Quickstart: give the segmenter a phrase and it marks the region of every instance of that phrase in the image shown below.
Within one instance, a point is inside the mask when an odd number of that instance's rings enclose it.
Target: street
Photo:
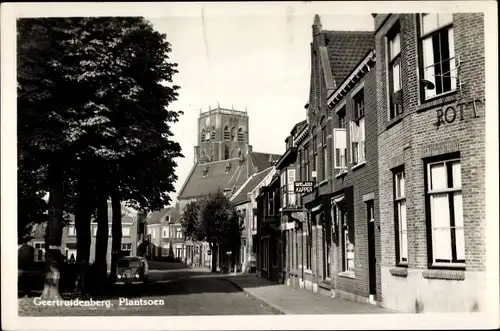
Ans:
[[[67,301],[57,306],[44,306],[35,295],[19,298],[19,316],[114,316],[125,315],[156,316],[203,315],[232,315],[279,314],[276,310],[249,296],[229,282],[222,274],[211,274],[206,268],[192,269],[173,269],[167,268],[163,270],[150,270],[150,277],[151,281],[149,284],[117,285],[101,298],[88,299],[83,302],[89,306],[64,306],[73,298],[67,298]],[[101,307],[96,306],[96,302],[103,302]]]

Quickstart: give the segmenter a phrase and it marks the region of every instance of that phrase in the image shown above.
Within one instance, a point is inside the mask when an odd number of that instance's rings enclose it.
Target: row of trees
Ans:
[[[60,297],[58,286],[61,262],[61,240],[65,214],[74,214],[77,237],[77,265],[79,270],[78,285],[81,290],[85,289],[84,279],[90,258],[91,220],[98,223],[94,275],[102,285],[107,278],[108,200],[112,202],[112,279],[114,279],[118,254],[121,249],[121,206],[123,202],[137,210],[148,211],[162,209],[170,203],[168,193],[174,191],[176,158],[182,157],[180,145],[172,139],[171,124],[177,122],[182,112],[171,110],[167,107],[177,99],[179,87],[171,83],[177,66],[169,60],[170,46],[165,35],[154,30],[151,24],[141,17],[107,17],[87,18],[31,18],[18,20],[17,33],[18,123],[18,241],[23,242],[29,240],[29,231],[34,223],[46,222],[46,267],[43,299],[56,299]],[[48,204],[42,197],[49,192]]]
[[[234,206],[226,196],[223,191],[219,189],[209,195],[188,203],[184,209],[182,225],[185,234],[195,240],[208,242],[212,255],[212,262],[211,271],[216,273],[217,263],[217,259],[220,249],[222,253],[230,252],[239,252],[241,233],[244,227],[243,220],[237,212]],[[235,254],[231,254],[233,267],[235,263]]]

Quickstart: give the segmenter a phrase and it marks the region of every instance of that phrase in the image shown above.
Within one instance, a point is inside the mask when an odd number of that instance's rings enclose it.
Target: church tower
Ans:
[[[201,112],[198,121],[198,142],[195,148],[195,164],[199,159],[201,163],[219,161],[246,155],[248,151],[249,135],[249,119],[246,111],[240,111],[232,109],[226,109],[218,107],[215,109],[210,109],[205,112]]]

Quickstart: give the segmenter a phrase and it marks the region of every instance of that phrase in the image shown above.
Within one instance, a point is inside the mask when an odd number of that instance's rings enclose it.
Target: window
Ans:
[[[163,244],[162,247],[162,255],[164,256],[168,256],[169,254],[169,245],[167,244]]]
[[[321,136],[317,134],[316,134],[313,139],[314,139],[314,171],[316,172],[316,176],[315,180],[321,179],[319,171],[319,155],[318,155],[320,147],[321,147],[321,140],[320,142]]]
[[[304,162],[305,166],[304,171],[304,177],[305,181],[309,181],[311,177],[310,176],[310,161],[309,163],[310,157],[309,150],[309,146],[305,146],[304,149]]]
[[[328,172],[328,161],[327,136],[326,125],[322,127],[322,145],[323,165],[322,174],[321,178],[324,180],[328,179],[327,178]]]
[[[181,246],[177,246],[176,248],[176,252],[175,257],[177,258],[181,258],[182,256],[182,248]]]
[[[215,127],[213,126],[212,125],[210,138],[211,140],[215,140],[216,133],[215,131]]]
[[[268,216],[274,216],[275,208],[275,193],[274,191],[270,191],[267,193],[268,205]]]
[[[405,187],[405,175],[404,171],[399,171],[394,174],[394,209],[396,232],[396,264],[408,264],[408,247],[406,210]]]
[[[354,244],[351,243],[349,237],[349,229],[346,223],[346,219],[345,214],[341,212],[342,226],[342,230],[343,262],[343,271],[354,272],[355,268],[354,261],[355,256],[354,249]]]
[[[206,136],[205,131],[205,129],[202,129],[201,131],[201,135],[200,139],[201,137],[201,142],[204,142],[205,140],[205,134]]]
[[[287,176],[287,172],[286,168],[281,172],[280,177],[280,187],[281,205],[282,207],[286,207],[287,205],[287,181],[286,183]]]
[[[150,235],[152,235],[152,228],[148,228],[147,230],[147,234]]]
[[[240,127],[238,130],[238,140],[239,142],[243,142],[244,140],[244,135],[243,128]]]
[[[178,227],[177,229],[176,227],[176,238],[178,239],[182,239],[183,237],[183,235],[182,228]]]
[[[229,141],[230,139],[230,134],[228,126],[225,126],[224,131],[224,140]]]
[[[111,237],[112,235],[112,229],[111,225],[108,229],[108,236]]]
[[[301,181],[303,177],[302,173],[303,169],[302,150],[299,150],[298,153],[298,158],[296,163],[297,167],[297,180]]]
[[[226,144],[224,147],[224,158],[225,160],[229,159],[230,151],[229,147]],[[227,173],[227,168],[226,171]]]
[[[163,227],[162,230],[162,238],[169,238],[169,227]]]
[[[125,244],[121,244],[121,250],[124,251],[131,251],[132,249],[132,244],[130,243],[123,243]]]
[[[96,225],[94,226],[92,226],[92,234],[95,238],[97,234],[97,232],[98,226]]]
[[[294,192],[294,185],[296,173],[296,169],[288,169],[287,172],[287,205],[290,206],[297,206],[297,202],[296,195]]]
[[[122,235],[125,237],[129,237],[131,235],[130,232],[130,228],[129,226],[125,226],[123,227],[122,228]]]
[[[433,83],[434,89],[424,88],[424,96],[425,100],[455,90],[457,86],[457,76],[455,60],[453,21],[452,14],[422,14],[420,21],[420,37],[422,57],[422,74],[424,79]]]
[[[76,229],[74,225],[69,225],[68,228],[68,236],[76,236]]]
[[[335,147],[334,162],[334,169],[344,171],[347,167],[347,157],[346,134],[346,129],[334,129],[334,143]]]
[[[256,230],[257,228],[257,215],[254,214],[253,217],[252,230]]]
[[[357,115],[356,120],[351,122],[350,126],[351,152],[351,163],[355,165],[364,161],[365,161],[365,129],[364,106],[364,95],[361,91],[353,98],[355,107],[354,114]]]
[[[338,112],[337,110],[338,124],[338,128],[342,128],[345,129],[346,127],[346,110],[344,105]]]
[[[461,185],[461,167],[459,158],[450,160],[430,163],[427,164],[427,190],[426,195],[428,206],[428,226],[430,226],[431,238],[431,245],[432,249],[430,262],[434,265],[454,263],[465,263],[464,225],[463,220],[462,194]]]
[[[311,270],[312,268],[312,234],[309,228],[306,235],[306,268],[307,270]]]
[[[209,141],[210,139],[210,132],[208,128],[207,129],[205,132],[205,141]]]
[[[34,261],[36,262],[45,261],[45,243],[34,243]]]
[[[401,51],[401,38],[399,21],[397,22],[387,36],[388,46],[388,65],[389,97],[389,119],[391,120],[403,112],[402,107],[402,97],[401,74],[401,59],[400,55]]]
[[[237,128],[233,127],[231,129],[231,141],[236,141],[236,129]]]
[[[364,91],[362,90],[355,95],[353,99],[354,101],[354,111],[353,118],[356,120],[364,116],[365,115],[364,96]]]

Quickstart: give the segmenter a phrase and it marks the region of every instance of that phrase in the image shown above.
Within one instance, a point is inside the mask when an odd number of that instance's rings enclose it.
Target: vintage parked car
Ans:
[[[147,260],[143,257],[138,257],[136,256],[132,257],[128,256],[126,257],[122,257],[118,260],[117,271],[117,282],[120,283],[130,284],[133,283],[141,283],[145,284],[148,283],[148,264]]]

